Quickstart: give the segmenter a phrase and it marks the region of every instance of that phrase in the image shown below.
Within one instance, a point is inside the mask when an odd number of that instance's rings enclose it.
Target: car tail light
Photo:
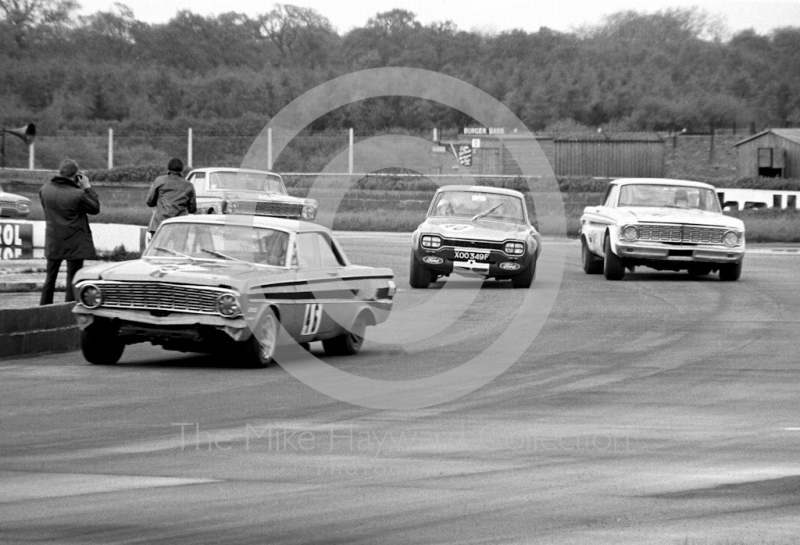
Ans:
[[[525,250],[525,243],[518,241],[513,241],[505,243],[504,248],[505,253],[511,255],[520,255],[524,254]]]
[[[437,249],[441,247],[442,241],[439,236],[431,235],[423,235],[421,238],[421,244],[422,248],[431,249]]]
[[[26,201],[18,201],[15,206],[17,212],[22,213],[29,213],[30,211],[30,203]]]

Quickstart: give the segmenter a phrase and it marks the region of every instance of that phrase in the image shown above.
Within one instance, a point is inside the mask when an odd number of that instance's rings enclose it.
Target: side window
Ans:
[[[189,177],[188,181],[189,181],[194,185],[196,195],[204,194],[206,174],[205,172],[198,172]]]
[[[617,197],[619,193],[619,186],[613,183],[608,189],[604,198],[603,202],[603,206],[610,207],[615,207],[616,205]]]
[[[318,268],[341,267],[345,265],[340,259],[333,247],[331,242],[324,234],[317,232],[311,233],[301,233],[297,235],[296,249],[297,263],[300,268]]]

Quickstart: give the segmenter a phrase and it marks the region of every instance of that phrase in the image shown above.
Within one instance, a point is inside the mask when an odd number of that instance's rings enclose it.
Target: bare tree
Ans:
[[[18,48],[22,50],[28,47],[33,38],[38,32],[55,29],[60,27],[67,26],[71,23],[71,14],[81,6],[74,0],[0,0],[0,12],[2,24],[9,30]]]

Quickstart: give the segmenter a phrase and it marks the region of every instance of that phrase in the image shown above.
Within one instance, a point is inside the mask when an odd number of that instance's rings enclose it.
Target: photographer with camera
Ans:
[[[92,259],[97,257],[87,215],[99,214],[100,208],[98,195],[91,186],[87,177],[79,171],[77,163],[71,159],[64,159],[60,165],[58,174],[41,188],[39,194],[46,221],[45,240],[45,256],[47,260],[47,272],[40,300],[40,305],[52,304],[57,276],[63,260],[67,262],[66,294],[65,302],[75,301],[72,284],[75,273],[83,267],[84,259]]]

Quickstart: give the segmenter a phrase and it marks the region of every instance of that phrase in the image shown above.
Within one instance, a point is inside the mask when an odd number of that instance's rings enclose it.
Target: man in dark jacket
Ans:
[[[59,174],[41,188],[39,194],[46,221],[45,240],[45,256],[47,260],[47,272],[40,300],[40,305],[52,304],[57,276],[63,260],[67,261],[66,297],[65,302],[75,301],[72,284],[75,273],[82,268],[84,259],[94,259],[96,254],[87,214],[98,214],[100,209],[98,194],[90,185],[88,178],[80,172],[77,163],[70,159],[65,159],[60,165]]]
[[[169,161],[167,174],[159,176],[154,180],[146,200],[147,206],[157,208],[154,212],[148,230],[151,237],[163,220],[174,217],[196,213],[196,197],[193,185],[182,177],[183,163],[179,158],[174,158]]]

